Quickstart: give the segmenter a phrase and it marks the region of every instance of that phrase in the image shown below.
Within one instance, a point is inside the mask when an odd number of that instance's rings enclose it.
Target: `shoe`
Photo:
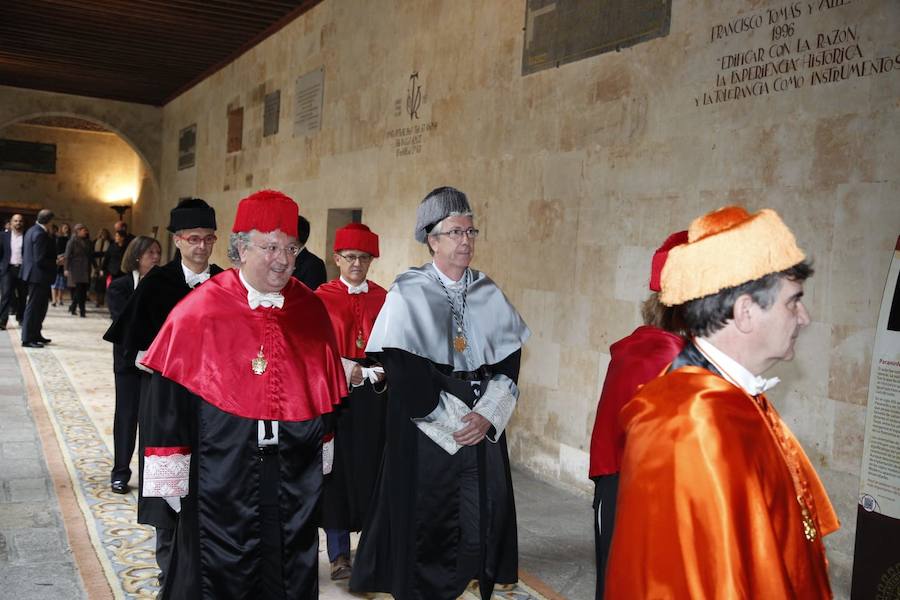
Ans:
[[[57,305],[57,303],[56,302],[52,302],[51,306],[56,307]]]
[[[50,344],[52,340],[48,338],[40,337],[38,337],[36,341],[41,343],[45,345]]]
[[[41,343],[36,341],[31,341],[33,342],[24,342],[23,341],[22,346],[26,348],[43,348],[44,344]]]
[[[73,305],[69,307],[69,310],[70,314],[74,316],[76,313],[76,307]]]
[[[350,578],[352,571],[349,557],[345,555],[340,555],[335,561],[331,563],[331,570],[330,579],[336,581]]]
[[[81,312],[80,315],[81,318],[86,318],[86,314],[85,312]]]
[[[130,488],[127,482],[120,480],[116,480],[111,482],[110,487],[113,493],[121,494],[125,494],[129,492]]]
[[[7,326],[7,324],[5,323],[0,323],[0,330],[6,330]]]

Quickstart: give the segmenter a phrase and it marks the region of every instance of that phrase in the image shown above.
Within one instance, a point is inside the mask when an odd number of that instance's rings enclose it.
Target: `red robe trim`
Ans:
[[[253,311],[247,303],[247,290],[240,281],[237,269],[228,269],[194,290],[172,310],[142,363],[224,411],[243,418],[288,421],[305,421],[329,412],[347,393],[345,378],[333,332],[325,309],[320,300],[300,282],[291,279],[282,291],[285,301],[281,309],[260,307]],[[261,345],[266,363],[265,373],[256,376],[250,362],[257,357]]]
[[[368,280],[368,293],[349,294],[347,286],[338,278],[319,286],[314,292],[323,302],[328,313],[337,339],[339,354],[344,357],[360,359],[366,357],[365,348],[374,323],[385,301],[387,290]],[[356,342],[361,337],[362,341],[361,348]]]
[[[619,486],[611,555],[606,574],[606,594],[611,598],[679,598],[728,600],[764,598],[820,599],[831,598],[823,536],[839,528],[838,520],[822,484],[800,445],[765,398],[757,400],[725,380],[700,367],[687,366],[648,382],[619,413],[626,436]]]
[[[589,477],[619,473],[625,440],[623,431],[619,423],[619,412],[626,402],[631,399],[640,387],[663,372],[681,351],[685,342],[680,336],[655,327],[645,325],[638,328],[630,335],[609,346],[611,357],[599,401],[591,439]]]

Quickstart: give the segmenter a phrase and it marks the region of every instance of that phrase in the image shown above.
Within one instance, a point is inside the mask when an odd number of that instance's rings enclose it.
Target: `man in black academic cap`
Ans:
[[[172,232],[177,251],[174,259],[164,266],[154,268],[140,282],[126,305],[120,318],[115,321],[104,336],[106,340],[120,345],[128,356],[132,357],[137,367],[146,371],[140,362],[171,311],[192,289],[223,270],[209,261],[216,239],[216,211],[200,198],[187,198],[171,210],[168,231]],[[160,585],[162,585],[167,568],[175,522],[175,512],[160,498],[145,498],[139,493],[138,522],[154,526],[157,530],[157,562],[160,568]],[[123,465],[115,465],[111,476],[113,492],[120,493],[128,492],[127,484],[131,474],[129,466],[131,452]],[[146,429],[145,402],[140,402],[141,406],[132,418],[121,420],[131,428],[140,423],[139,457],[143,461],[143,433]],[[149,373],[143,380],[141,394],[145,395],[149,382]]]

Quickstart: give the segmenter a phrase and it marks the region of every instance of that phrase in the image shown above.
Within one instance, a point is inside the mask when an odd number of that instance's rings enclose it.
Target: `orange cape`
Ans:
[[[299,281],[292,279],[282,291],[285,301],[281,309],[260,307],[255,310],[249,308],[246,289],[240,281],[236,269],[228,269],[194,290],[173,309],[142,362],[227,413],[246,418],[286,421],[305,421],[329,412],[347,394],[345,378],[328,315],[320,300]],[[259,376],[252,371],[251,361],[257,357],[261,346],[266,363],[265,372]]]
[[[613,599],[665,598],[722,599],[789,598],[817,600],[832,597],[822,536],[839,528],[837,518],[822,484],[798,442],[763,396],[759,402],[732,384],[702,368],[687,366],[647,383],[622,410],[619,417],[626,434],[611,555],[606,574],[606,594]],[[812,539],[807,538],[803,509],[816,529]]]

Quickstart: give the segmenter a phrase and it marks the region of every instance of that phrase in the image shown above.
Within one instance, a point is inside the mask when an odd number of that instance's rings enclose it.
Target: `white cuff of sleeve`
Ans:
[[[510,379],[504,375],[496,375],[488,383],[484,391],[474,407],[473,411],[481,415],[489,421],[496,431],[493,439],[489,434],[485,437],[492,443],[496,443],[504,431],[515,408],[519,393],[516,384]]]
[[[160,497],[165,498],[186,496],[189,492],[189,480],[191,453],[180,453],[162,454],[146,453],[144,459],[143,482],[142,493],[144,497]]]
[[[153,373],[153,370],[143,365],[142,361],[145,356],[147,352],[146,350],[138,350],[135,361],[135,366],[139,369],[148,373]]]

